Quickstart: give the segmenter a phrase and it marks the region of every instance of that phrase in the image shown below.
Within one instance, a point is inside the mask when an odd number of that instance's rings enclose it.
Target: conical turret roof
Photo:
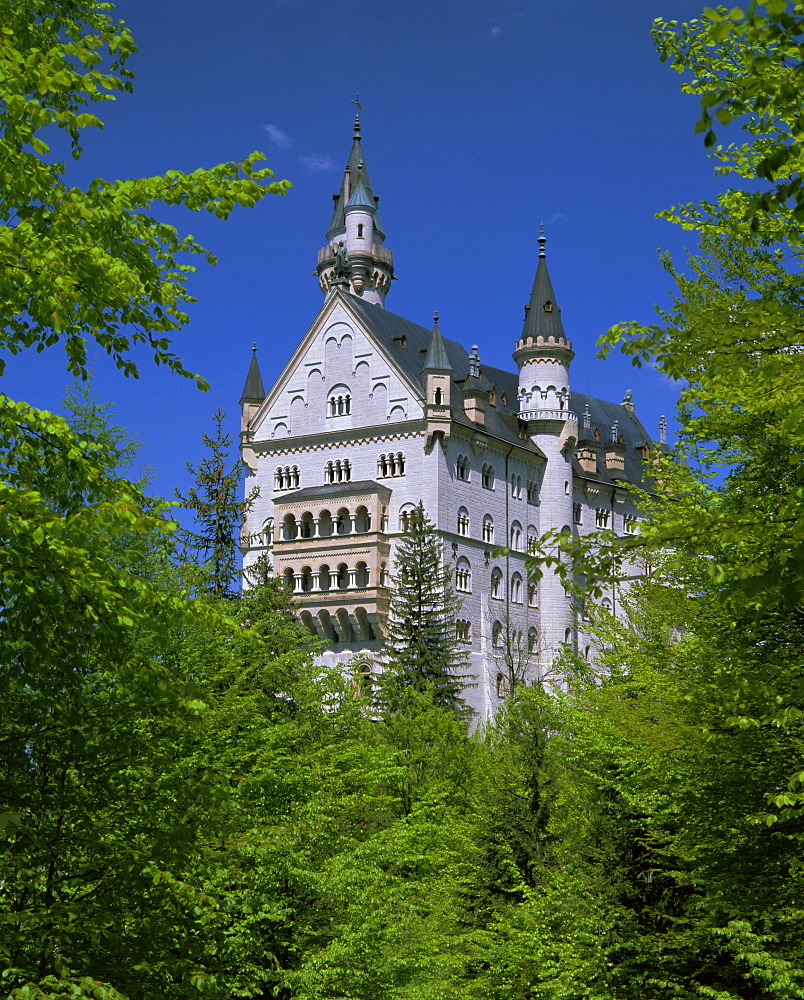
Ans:
[[[423,371],[452,371],[452,367],[448,359],[446,348],[440,329],[438,321],[438,314],[436,313],[434,319],[434,325],[432,334],[425,360]]]
[[[335,199],[334,211],[326,235],[328,241],[345,229],[345,210],[350,201],[353,190],[358,187],[360,180],[364,189],[361,197],[372,210],[376,211],[376,200],[373,193],[362,149],[359,118],[356,114],[354,129],[353,142],[340,190]]]
[[[367,190],[363,175],[363,165],[361,162],[358,166],[357,182],[351,192],[347,205],[347,210],[354,208],[368,209],[370,212],[374,213],[376,209],[373,198]]]
[[[523,327],[522,339],[545,337],[566,338],[561,317],[546,262],[545,244],[546,240],[542,230],[539,237],[539,259],[529,303],[526,307],[526,314]]]
[[[245,402],[260,402],[264,399],[266,395],[256,355],[256,346],[252,350],[252,357],[240,401],[241,404]]]

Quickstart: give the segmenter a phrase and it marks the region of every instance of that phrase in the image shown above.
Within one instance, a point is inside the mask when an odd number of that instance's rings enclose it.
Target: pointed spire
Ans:
[[[372,213],[376,212],[376,207],[373,198],[368,191],[364,182],[363,173],[364,164],[362,162],[358,164],[357,180],[352,190],[346,208],[347,213],[351,209],[366,209]]]
[[[256,354],[257,346],[255,341],[252,346],[252,357],[240,401],[241,404],[245,402],[261,402],[266,396]]]
[[[434,324],[432,336],[425,360],[423,371],[452,371],[452,367],[449,362],[443,338],[440,329],[438,321],[438,312],[434,312]]]
[[[538,264],[529,303],[526,308],[522,337],[523,342],[529,338],[535,339],[539,336],[545,337],[566,338],[559,308],[556,304],[556,300],[546,262],[546,253],[545,249],[546,239],[543,229],[540,227]]]
[[[368,205],[375,213],[377,200],[373,193],[362,149],[359,116],[356,114],[352,146],[339,193],[334,196],[335,203],[332,217],[326,235],[328,241],[345,231],[345,210],[359,181],[362,181],[363,190],[361,204]],[[381,227],[375,223],[375,232],[382,232]]]

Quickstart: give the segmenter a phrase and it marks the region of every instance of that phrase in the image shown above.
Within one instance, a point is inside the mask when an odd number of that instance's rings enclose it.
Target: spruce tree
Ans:
[[[380,701],[385,709],[392,712],[417,702],[416,694],[423,695],[437,705],[465,717],[470,712],[461,697],[467,670],[466,655],[456,641],[455,624],[460,602],[453,589],[450,569],[444,565],[442,544],[421,503],[409,513],[406,528],[396,550],[394,571],[389,592],[389,610],[386,640],[383,652],[384,669],[379,688]]]
[[[175,494],[185,508],[194,511],[197,528],[195,532],[188,531],[185,536],[186,548],[198,554],[208,575],[207,591],[217,599],[234,595],[238,572],[238,559],[236,531],[242,526],[246,515],[257,494],[256,488],[243,500],[238,499],[239,489],[243,478],[242,467],[238,460],[227,472],[227,461],[233,445],[232,439],[224,430],[225,412],[219,407],[213,416],[215,428],[214,436],[203,434],[203,441],[208,453],[197,467],[188,462],[186,468],[195,481],[185,498],[177,489]]]

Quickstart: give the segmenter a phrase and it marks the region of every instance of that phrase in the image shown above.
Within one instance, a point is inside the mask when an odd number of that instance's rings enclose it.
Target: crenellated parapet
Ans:
[[[343,276],[338,266],[336,246],[329,245],[319,249],[316,271],[322,293],[327,294],[335,287],[346,287],[356,295],[362,296],[367,292],[375,294],[367,296],[369,301],[377,301],[377,296],[381,300],[376,304],[382,304],[394,277],[393,252],[387,248],[375,242],[371,251],[347,249],[349,267],[347,276]]]
[[[571,342],[567,337],[558,335],[539,335],[524,337],[517,341],[513,355],[513,359],[520,369],[526,366],[555,362],[569,365],[575,356]]]

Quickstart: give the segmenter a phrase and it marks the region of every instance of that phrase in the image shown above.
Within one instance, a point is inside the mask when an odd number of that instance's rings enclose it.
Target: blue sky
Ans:
[[[653,17],[690,19],[702,8],[688,0],[438,0],[356,5],[308,0],[132,0],[117,5],[141,49],[130,64],[136,74],[134,94],[102,107],[107,127],[89,137],[76,178],[139,176],[211,165],[261,149],[277,175],[294,184],[285,198],[268,197],[253,210],[237,210],[227,222],[191,213],[161,213],[218,255],[217,268],[203,267],[192,281],[192,322],[174,343],[178,354],[212,383],[208,393],[151,364],[143,351],[140,381],[126,380],[98,354],[94,380],[99,397],[115,403],[118,421],[141,440],[141,462],[156,472],[155,490],[167,496],[187,482],[183,463],[202,458],[200,439],[217,405],[226,408],[233,437],[239,429],[237,404],[255,340],[264,380],[270,386],[315,317],[323,299],[312,273],[351,144],[352,98],[359,91],[365,155],[398,275],[386,307],[428,326],[437,308],[444,334],[479,346],[482,361],[513,368],[511,356],[536,269],[538,224],[545,224],[549,266],[566,328],[576,350],[570,378],[577,389],[617,401],[631,387],[639,416],[655,436],[660,413],[672,414],[677,389],[652,370],[634,370],[626,359],[595,360],[595,341],[612,323],[629,319],[651,322],[671,283],[656,257],[659,247],[681,258],[686,234],[653,216],[663,207],[712,196],[718,187],[694,127],[697,101],[680,93],[680,77],[658,61],[649,35]],[[56,410],[67,381],[60,348],[9,359],[2,392]]]

